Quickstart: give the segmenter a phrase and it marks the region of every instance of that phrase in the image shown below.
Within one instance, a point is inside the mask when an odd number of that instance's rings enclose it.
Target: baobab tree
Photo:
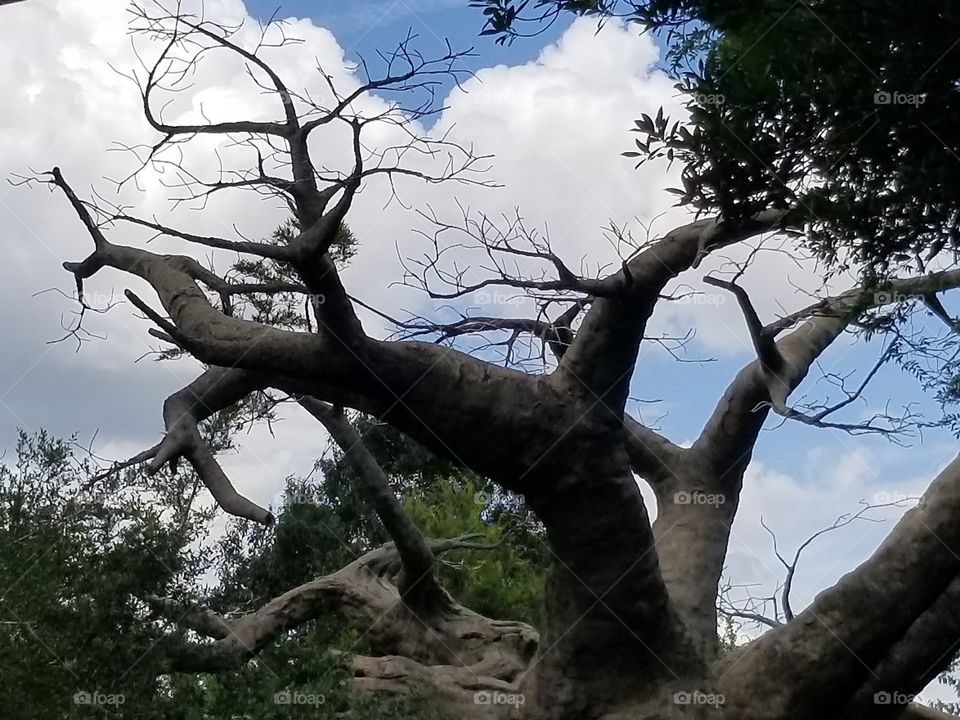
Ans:
[[[204,364],[204,372],[163,404],[164,439],[121,465],[146,464],[151,473],[186,460],[225,513],[266,524],[272,515],[236,491],[200,432],[207,419],[261,394],[292,399],[318,420],[354,464],[365,496],[393,540],[333,574],[296,587],[249,613],[225,615],[155,595],[143,598],[155,612],[196,632],[197,641],[169,655],[170,672],[214,671],[248,662],[283,632],[325,614],[368,635],[370,655],[351,658],[358,687],[375,692],[424,692],[458,717],[564,720],[690,717],[781,720],[939,716],[915,704],[876,704],[877,693],[911,697],[948,664],[960,636],[953,605],[960,589],[960,457],[945,468],[873,556],[793,616],[735,652],[719,652],[717,594],[746,471],[764,423],[771,415],[843,431],[895,431],[913,418],[879,417],[863,425],[833,420],[849,402],[810,411],[789,401],[819,358],[847,329],[868,324],[881,312],[919,297],[933,298],[960,285],[960,270],[949,269],[868,282],[820,299],[784,317],[762,319],[736,274],[709,280],[739,302],[757,357],[733,377],[692,446],[681,447],[627,413],[628,394],[649,322],[673,280],[693,271],[708,256],[774,233],[791,233],[800,242],[809,223],[804,208],[780,201],[739,218],[704,216],[638,246],[614,272],[598,277],[581,276],[519,222],[504,226],[466,215],[458,226],[433,216],[437,254],[410,266],[410,281],[439,298],[455,299],[484,289],[509,288],[540,300],[536,317],[466,317],[452,324],[420,318],[399,324],[399,333],[450,340],[492,333],[529,337],[545,349],[542,370],[519,367],[428,339],[379,339],[366,331],[332,254],[359,190],[373,176],[482,183],[478,155],[445,139],[415,134],[416,123],[433,110],[428,102],[363,114],[363,97],[376,92],[430,93],[438,75],[457,77],[457,52],[428,60],[405,41],[362,86],[320,99],[292,90],[260,55],[267,42],[251,47],[232,29],[182,11],[134,6],[134,27],[156,42],[160,54],[138,77],[146,119],[159,136],[137,151],[144,168],[177,165],[183,144],[224,136],[256,158],[249,168],[200,177],[180,167],[177,193],[194,199],[241,189],[284,200],[295,218],[294,230],[277,243],[201,235],[78,194],[61,168],[29,178],[60,190],[92,241],[93,249],[82,261],[64,263],[82,294],[85,281],[108,269],[137,277],[153,288],[155,302],[128,291],[128,300],[153,324],[150,334]],[[436,558],[447,549],[469,546],[469,538],[425,538],[407,514],[346,414],[347,409],[375,417],[523,498],[545,527],[552,556],[542,627],[487,619],[458,604],[437,581]],[[196,67],[211,51],[235,54],[276,102],[277,119],[176,124],[164,118],[162,96],[188,89]],[[492,257],[494,272],[476,281],[443,265],[444,242],[455,231]],[[278,272],[265,279],[241,282],[229,273],[218,274],[189,253],[198,248],[232,252]],[[298,297],[309,321],[302,328],[247,317],[244,298]],[[352,163],[337,173],[316,162],[310,139],[324,126],[346,127]],[[134,226],[183,243],[185,254],[161,254],[110,239],[118,226]],[[385,150],[366,145],[370,129],[386,127],[405,140]],[[503,257],[539,262],[545,271],[529,276],[513,275]],[[638,479],[651,487],[658,506],[654,522],[638,488]],[[439,171],[421,160],[443,155]]]

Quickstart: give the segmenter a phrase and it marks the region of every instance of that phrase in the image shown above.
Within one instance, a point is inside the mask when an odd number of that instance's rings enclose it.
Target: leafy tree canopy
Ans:
[[[868,3],[832,0],[793,3],[782,0],[719,2],[715,0],[674,0],[576,3],[546,0],[536,3],[489,0],[482,2],[487,18],[486,30],[507,39],[522,32],[525,21],[543,22],[565,11],[630,18],[660,33],[667,46],[668,66],[688,100],[689,123],[642,116],[635,129],[640,136],[631,155],[642,161],[663,157],[683,163],[682,186],[674,190],[680,203],[706,213],[718,211],[727,218],[743,218],[765,208],[793,208],[809,225],[813,248],[836,267],[865,266],[872,272],[908,265],[921,269],[944,249],[956,251],[960,242],[960,212],[956,181],[960,132],[955,121],[960,97],[960,51],[956,44],[960,12],[954,4],[936,0],[921,0],[908,6],[889,0]]]
[[[153,616],[142,598],[151,594],[175,597],[229,614],[249,610],[296,586],[335,571],[383,541],[382,532],[349,487],[349,467],[339,452],[320,462],[322,482],[290,478],[274,528],[234,521],[213,548],[200,542],[209,531],[213,513],[193,507],[192,474],[147,476],[133,471],[104,475],[75,457],[74,444],[42,434],[20,436],[14,462],[0,466],[0,587],[0,688],[7,697],[31,697],[29,704],[9,703],[4,718],[102,717],[105,711],[136,719],[234,717],[281,718],[363,718],[380,716],[408,720],[435,720],[436,712],[417,696],[392,700],[367,696],[348,689],[348,655],[365,650],[364,639],[327,616],[296,628],[261,654],[257,661],[234,670],[196,675],[169,674],[164,662],[186,635]],[[539,620],[546,549],[521,502],[485,495],[483,483],[450,466],[410,440],[367,419],[359,422],[421,527],[439,537],[473,535],[483,551],[458,550],[446,556],[439,570],[448,588],[473,607],[493,617]],[[236,426],[233,415],[216,417],[207,431],[220,431],[222,448]],[[276,698],[295,691],[316,703],[285,704]],[[496,503],[493,514],[483,508]]]

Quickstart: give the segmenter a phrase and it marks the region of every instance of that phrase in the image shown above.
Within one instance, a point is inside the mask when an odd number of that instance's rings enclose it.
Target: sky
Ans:
[[[337,38],[349,57],[372,57],[396,42],[398,33],[412,32],[421,39],[424,51],[443,49],[448,41],[456,49],[474,48],[476,57],[464,62],[466,66],[475,69],[500,64],[513,65],[533,60],[543,46],[556,40],[573,19],[564,17],[534,40],[496,45],[493,38],[478,36],[483,24],[483,15],[475,8],[469,8],[467,0],[361,0],[349,3],[317,2],[309,0],[294,0],[286,2],[251,0],[246,6],[252,15],[267,20],[276,13],[278,17],[305,17],[330,30]]]
[[[423,132],[447,135],[492,156],[489,175],[500,187],[402,183],[393,202],[383,182],[362,192],[348,222],[360,241],[360,253],[343,275],[350,291],[378,307],[442,314],[450,310],[428,303],[421,295],[392,285],[400,271],[397,256],[416,256],[430,249],[415,231],[426,229],[415,209],[430,206],[443,218],[456,218],[458,204],[491,215],[521,213],[529,225],[549,234],[554,247],[573,266],[595,271],[619,260],[605,230],[612,221],[639,236],[661,234],[687,218],[664,190],[676,183],[676,168],[646,166],[637,171],[620,153],[630,147],[632,119],[666,106],[668,113],[683,114],[671,81],[656,69],[661,49],[637,28],[610,23],[601,30],[590,20],[566,21],[537,37],[504,47],[477,35],[483,19],[462,0],[422,0],[328,3],[301,1],[280,5],[279,17],[293,17],[286,30],[304,44],[265,53],[290,85],[323,93],[318,64],[345,88],[356,82],[355,65],[416,32],[424,55],[444,50],[447,37],[454,48],[476,47],[462,87],[443,86],[445,110]],[[74,435],[105,458],[123,459],[157,442],[163,399],[199,372],[194,362],[157,363],[144,355],[157,347],[147,335],[149,325],[123,305],[85,319],[85,327],[95,336],[78,348],[73,341],[56,342],[76,316],[72,279],[59,264],[86,256],[90,242],[60,196],[40,187],[0,185],[0,234],[6,253],[0,276],[6,294],[3,317],[5,343],[0,348],[0,447],[12,448],[18,429]],[[155,138],[141,116],[136,89],[121,74],[137,66],[127,35],[125,0],[34,0],[0,9],[0,96],[10,99],[0,120],[0,175],[7,179],[57,165],[80,192],[89,197],[94,188],[146,215],[157,214],[196,233],[264,235],[283,220],[283,210],[241,194],[220,197],[201,213],[173,209],[159,173],[146,173],[138,190],[129,186],[117,196],[107,180],[130,173],[132,158],[115,144],[135,145]],[[732,538],[727,577],[769,592],[782,576],[760,519],[773,529],[787,551],[861,502],[917,496],[956,452],[952,437],[934,431],[905,449],[878,439],[772,421],[758,444]],[[677,443],[690,443],[736,371],[753,358],[737,305],[698,280],[703,274],[723,268],[724,258],[713,258],[679,285],[703,292],[694,302],[666,304],[654,316],[651,333],[693,334],[682,364],[653,344],[642,351],[632,389],[638,411]],[[290,409],[271,435],[262,427],[240,438],[238,451],[223,460],[239,490],[262,505],[278,502],[287,476],[308,474],[327,441],[314,422]],[[888,510],[882,523],[858,523],[827,536],[810,548],[795,581],[794,607],[801,607],[872,552],[900,513]],[[179,118],[271,117],[270,99],[250,86],[238,65],[212,55],[192,94],[168,109]],[[743,283],[765,319],[808,304],[800,288],[816,288],[818,272],[794,252],[763,252]],[[864,405],[854,405],[850,417],[865,416],[892,397],[894,404],[923,399],[921,389],[909,378],[893,370],[881,372]],[[276,3],[208,0],[208,15],[248,25],[242,37],[252,39],[254,19],[272,16]],[[840,341],[821,360],[824,371],[865,371],[878,350]],[[129,286],[150,297],[144,288],[120,274],[101,273],[89,285],[87,293],[105,307]],[[250,162],[237,150],[205,142],[187,152],[186,161],[208,169],[213,151],[229,162]],[[331,167],[347,161],[341,136],[318,137],[314,148]],[[486,312],[519,313],[525,306],[474,297]],[[144,236],[116,228],[117,241],[144,242]],[[154,246],[183,253],[184,247],[159,239]],[[363,317],[371,332],[385,332],[375,317]],[[823,389],[810,380],[799,392],[815,395]],[[371,98],[369,109],[383,108],[384,98]],[[479,257],[465,253],[458,261],[477,264]]]

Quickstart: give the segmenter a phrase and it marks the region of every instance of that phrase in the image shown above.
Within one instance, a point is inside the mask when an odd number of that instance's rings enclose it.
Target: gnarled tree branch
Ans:
[[[297,401],[307,412],[320,421],[357,471],[360,494],[372,507],[395,544],[403,564],[403,572],[399,581],[400,594],[405,597],[410,594],[425,595],[439,590],[435,575],[435,558],[426,541],[395,495],[384,472],[366,446],[362,438],[340,408],[310,397],[302,397]]]

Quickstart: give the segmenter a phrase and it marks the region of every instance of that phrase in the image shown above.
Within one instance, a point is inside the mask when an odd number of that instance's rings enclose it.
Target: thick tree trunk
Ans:
[[[703,670],[703,657],[696,652],[673,609],[658,569],[657,554],[646,508],[621,442],[587,454],[580,451],[588,439],[578,436],[595,422],[585,419],[577,425],[563,451],[552,453],[536,471],[549,473],[552,479],[547,492],[528,495],[527,500],[547,527],[553,562],[546,588],[546,609],[539,654],[522,682],[527,717],[545,720],[601,717],[626,704],[631,705],[646,701],[658,684]],[[617,437],[619,433],[609,427],[601,437]]]
[[[657,519],[653,526],[663,578],[678,613],[682,619],[698,652],[705,660],[716,657],[718,646],[716,602],[733,520],[737,509],[738,497],[708,476],[700,476],[702,481],[683,483],[691,489],[677,491],[660,503]]]

